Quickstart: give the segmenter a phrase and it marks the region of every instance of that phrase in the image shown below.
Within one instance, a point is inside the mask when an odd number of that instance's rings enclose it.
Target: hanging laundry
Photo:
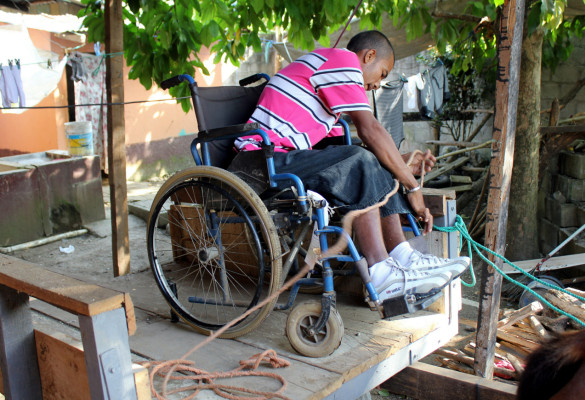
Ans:
[[[404,99],[403,104],[403,112],[419,112],[419,93],[423,86],[423,81],[420,73],[409,77],[403,87],[403,95]]]
[[[101,62],[103,57],[98,57],[88,54],[79,54],[83,59],[83,63],[89,73],[84,81],[78,81],[74,83],[75,99],[75,104],[102,104],[97,106],[75,107],[75,117],[76,121],[90,121],[92,125],[94,153],[101,156],[101,168],[107,172],[107,139],[107,102],[105,76],[106,64]]]
[[[9,66],[2,66],[2,75],[0,81],[0,90],[2,93],[2,101],[3,107],[8,108],[12,107],[13,104],[17,104],[21,107],[25,107],[25,97],[22,85],[21,73],[19,68],[11,63]]]
[[[375,110],[378,120],[391,135],[398,149],[401,143],[404,139],[403,124],[403,86],[405,86],[405,82],[400,81],[397,83],[387,83],[383,85],[379,89],[375,91]]]
[[[79,52],[74,52],[69,58],[68,63],[72,68],[72,73],[71,78],[74,82],[85,81],[87,77],[87,71],[85,66],[84,59]]]
[[[447,70],[443,64],[440,61],[439,64],[432,68],[422,73],[423,87],[420,93],[420,110],[422,118],[432,119],[438,114],[442,113],[442,108],[444,103],[449,100],[450,96],[448,81]]]

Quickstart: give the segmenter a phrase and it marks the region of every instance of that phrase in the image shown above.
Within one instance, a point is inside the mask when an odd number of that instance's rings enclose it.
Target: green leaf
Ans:
[[[261,13],[264,6],[264,0],[249,0],[252,7],[256,13]]]
[[[382,396],[383,397],[389,397],[390,395],[389,391],[384,389],[378,389],[378,395]]]

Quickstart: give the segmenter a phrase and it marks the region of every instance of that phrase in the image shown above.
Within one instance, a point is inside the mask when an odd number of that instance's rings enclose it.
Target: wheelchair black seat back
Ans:
[[[233,86],[211,87],[196,87],[196,98],[194,105],[200,135],[217,129],[245,124],[249,119],[267,82],[255,86]],[[234,139],[221,139],[208,142],[208,146],[211,165],[226,169],[236,154],[233,148]],[[249,78],[263,78],[264,76],[255,75]],[[245,84],[245,79],[240,82]]]

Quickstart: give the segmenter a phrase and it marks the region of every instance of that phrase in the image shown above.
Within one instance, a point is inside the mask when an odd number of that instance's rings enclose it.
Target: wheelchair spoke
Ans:
[[[166,191],[158,197],[149,219],[148,245],[151,265],[161,292],[177,314],[197,329],[213,331],[244,312],[277,288],[279,281],[275,280],[273,263],[278,263],[277,273],[280,269],[280,246],[274,225],[263,204],[257,197],[250,197],[249,189],[238,189],[243,183],[231,181],[236,178],[221,170],[212,169],[209,176],[178,177],[175,185],[167,185]],[[233,328],[232,333],[248,330],[259,319],[265,318],[269,310],[261,309],[245,319]],[[176,285],[176,295],[171,292],[169,281]],[[167,221],[166,228],[158,228],[164,225],[164,217]]]

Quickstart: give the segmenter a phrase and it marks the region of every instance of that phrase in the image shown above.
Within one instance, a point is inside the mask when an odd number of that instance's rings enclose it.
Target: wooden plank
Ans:
[[[543,135],[550,134],[554,134],[577,133],[585,133],[585,124],[580,124],[578,125],[555,126],[553,127],[540,127],[540,133]]]
[[[424,176],[424,182],[427,182],[445,173],[461,166],[468,161],[470,157],[466,156],[463,156],[454,161],[440,166],[435,170],[428,173]]]
[[[58,400],[62,399],[75,400],[84,400],[89,398],[89,386],[83,350],[80,342],[63,334],[56,334],[50,335],[35,329],[35,335],[41,379],[43,390],[43,400]]]
[[[76,279],[50,271],[31,263],[6,255],[0,255],[0,283],[73,313],[90,316],[122,307],[124,303],[124,294],[113,290],[92,284],[86,283]]]
[[[585,253],[581,253],[579,254],[575,254],[553,257],[544,262],[540,268],[541,271],[554,270],[567,268],[576,266],[585,265]],[[536,266],[543,259],[532,259],[534,260],[515,261],[514,264],[525,271],[529,271],[535,268]],[[507,273],[521,273],[508,264],[503,264],[503,271]]]
[[[399,394],[418,399],[450,400],[455,397],[459,400],[478,400],[482,399],[499,400],[508,400],[514,398],[516,393],[516,386],[503,383],[419,362],[406,368],[381,386],[393,393]]]
[[[123,69],[124,59],[119,53],[123,51],[123,27],[122,0],[106,0],[105,5],[105,24],[106,36],[105,41],[106,53],[114,55],[106,58],[106,85],[107,91],[108,165],[111,207],[113,267],[115,277],[130,273],[130,264],[126,173],[125,125],[124,116],[124,100],[124,73]]]
[[[513,324],[529,316],[533,315],[542,311],[543,307],[541,303],[537,301],[535,301],[520,309],[515,311],[497,323],[497,328],[500,329]]]
[[[49,334],[35,329],[35,336],[44,400],[60,400],[64,399],[71,400],[84,400],[90,398],[90,391],[82,343],[77,339],[59,332]],[[134,364],[132,369],[137,393],[138,400],[151,400],[148,370],[140,365]]]
[[[514,151],[520,70],[520,62],[522,42],[522,33],[524,18],[524,0],[506,0],[499,15],[500,32],[497,50],[498,60],[498,76],[496,82],[496,94],[492,149],[492,159],[490,165],[488,198],[485,239],[486,247],[498,254],[505,254],[507,217]],[[491,379],[493,375],[495,347],[502,278],[492,266],[486,266],[482,272],[477,340],[474,371],[480,376]],[[500,268],[504,262],[499,258],[491,255],[488,258]]]

